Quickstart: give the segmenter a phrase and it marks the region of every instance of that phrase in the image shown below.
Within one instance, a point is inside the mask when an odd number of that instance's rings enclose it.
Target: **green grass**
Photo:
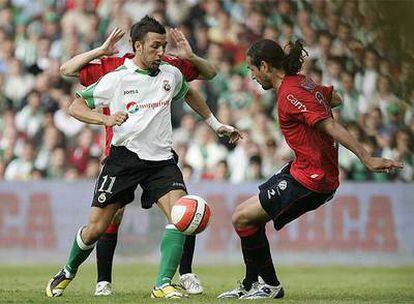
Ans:
[[[414,303],[414,267],[388,268],[333,267],[315,267],[291,266],[279,268],[279,276],[284,284],[286,293],[284,299],[260,301],[260,303],[272,303],[276,302],[285,303]],[[36,266],[0,266],[0,303],[146,303],[163,302],[159,300],[153,300],[149,298],[156,271],[156,267],[152,265],[134,264],[115,265],[114,286],[116,294],[110,297],[93,297],[95,282],[95,269],[93,265],[88,265],[82,268],[78,276],[67,289],[63,297],[50,299],[45,297],[44,288],[47,281],[58,270],[57,266],[40,265]],[[204,284],[205,294],[201,296],[193,296],[184,303],[241,303],[236,300],[219,300],[215,298],[219,293],[235,286],[236,280],[242,277],[242,266],[201,266],[196,269]]]

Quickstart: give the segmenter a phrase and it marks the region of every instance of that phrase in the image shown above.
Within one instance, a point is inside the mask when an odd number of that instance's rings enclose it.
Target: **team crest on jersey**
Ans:
[[[171,86],[168,80],[163,80],[163,86],[164,90],[169,91],[171,90]]]
[[[305,90],[309,91],[313,91],[317,85],[316,84],[311,78],[307,77],[305,77],[302,82],[301,85]]]
[[[139,109],[138,104],[136,102],[132,101],[130,102],[126,105],[126,109],[128,113],[132,114],[136,113]]]

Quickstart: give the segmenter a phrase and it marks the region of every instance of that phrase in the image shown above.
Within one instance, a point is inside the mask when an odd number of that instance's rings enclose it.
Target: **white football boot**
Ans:
[[[101,281],[97,283],[95,293],[94,295],[97,296],[107,296],[112,295],[112,290],[111,283],[106,281]]]
[[[249,300],[260,299],[272,298],[276,299],[279,298],[283,298],[284,294],[284,290],[281,284],[277,286],[273,286],[265,284],[260,284],[257,289],[246,294],[240,297],[239,299],[245,299]]]
[[[193,273],[186,273],[188,274],[181,275],[179,279],[179,286],[186,291],[186,293],[190,294],[191,295],[198,295],[203,293],[203,288],[199,279],[197,275]]]
[[[237,287],[229,291],[224,292],[217,297],[219,299],[240,299],[245,296],[251,293],[254,293],[258,288],[260,286],[258,282],[254,282],[251,287],[250,290],[246,290],[245,286],[239,281]]]

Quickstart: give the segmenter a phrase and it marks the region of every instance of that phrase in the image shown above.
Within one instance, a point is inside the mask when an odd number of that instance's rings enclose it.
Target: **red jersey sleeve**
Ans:
[[[322,93],[325,97],[328,104],[330,104],[332,97],[332,95],[334,87],[332,86],[319,86],[319,88]]]
[[[104,75],[101,63],[89,63],[80,70],[79,75],[79,80],[82,85],[86,87],[89,86],[94,83],[103,75]]]
[[[162,60],[176,67],[180,70],[187,82],[197,79],[199,75],[199,71],[189,60],[183,59],[177,57],[169,56],[164,56]]]
[[[120,58],[118,57],[106,57],[88,64],[81,69],[79,73],[79,77],[80,83],[84,86],[88,86],[98,81],[101,77],[107,73],[112,71],[119,67],[124,62],[126,57],[125,56]]]
[[[317,123],[332,116],[331,110],[326,97],[322,90],[316,89],[312,92],[306,90],[301,88],[294,88],[286,93],[284,98],[285,100],[285,115],[290,116],[295,119],[303,122],[312,127]]]

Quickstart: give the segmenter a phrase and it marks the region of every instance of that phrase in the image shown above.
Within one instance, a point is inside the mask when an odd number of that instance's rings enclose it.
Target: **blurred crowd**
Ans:
[[[323,85],[333,85],[343,97],[344,104],[333,112],[372,154],[404,161],[405,169],[391,174],[371,174],[350,151],[340,148],[341,179],[357,181],[413,181],[414,89],[412,83],[413,65],[409,58],[397,58],[390,49],[376,23],[376,14],[365,6],[366,2],[350,1],[264,1],[170,0],[166,1],[112,0],[0,0],[0,179],[13,180],[58,179],[70,180],[94,178],[99,172],[104,136],[102,127],[87,126],[70,117],[67,110],[79,85],[78,79],[62,78],[59,72],[60,65],[71,57],[100,45],[114,27],[119,26],[129,32],[130,26],[148,13],[167,26],[177,27],[183,31],[196,53],[216,65],[219,74],[211,81],[194,81],[189,84],[201,92],[216,115],[222,122],[234,125],[243,130],[244,137],[237,146],[231,146],[224,138],[219,138],[183,103],[173,104],[174,146],[186,179],[191,181],[208,180],[239,182],[263,179],[273,174],[279,167],[293,157],[278,128],[275,92],[265,91],[250,78],[244,62],[245,53],[250,43],[262,37],[273,39],[283,45],[290,40],[303,39],[309,54],[302,71]],[[130,45],[126,37],[119,44],[120,55],[130,51]]]

